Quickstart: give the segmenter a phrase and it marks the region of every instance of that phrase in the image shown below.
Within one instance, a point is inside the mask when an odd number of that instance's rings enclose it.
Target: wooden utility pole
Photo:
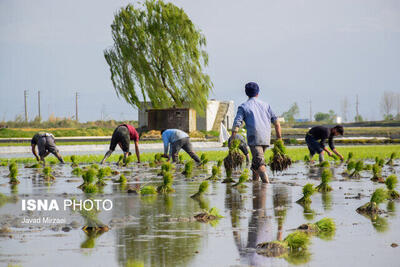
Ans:
[[[24,100],[25,116],[25,122],[28,122],[28,118],[27,105],[27,90],[24,90]]]
[[[40,91],[38,91],[38,116],[41,121],[41,115],[40,100]]]
[[[76,116],[75,114],[76,121],[79,121],[78,116],[78,93],[77,91],[75,96],[76,106]]]

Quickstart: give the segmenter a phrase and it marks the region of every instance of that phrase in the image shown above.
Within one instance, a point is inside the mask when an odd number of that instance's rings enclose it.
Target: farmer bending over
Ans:
[[[324,161],[324,151],[326,151],[330,157],[332,154],[325,146],[325,140],[328,139],[328,143],[331,150],[343,161],[343,157],[336,149],[334,145],[333,138],[339,135],[343,135],[344,131],[343,126],[339,125],[329,129],[323,126],[316,126],[310,129],[306,135],[305,138],[310,154],[311,161],[315,153],[319,154],[319,160],[320,162]]]
[[[234,140],[240,140],[240,142],[239,149],[242,151],[246,158],[246,165],[249,165],[250,160],[249,155],[249,153],[245,139],[243,136],[237,133],[233,136],[230,136],[228,140],[228,147],[232,147],[230,146],[232,145]]]
[[[37,161],[41,161],[45,162],[44,158],[50,154],[48,153],[52,153],[61,163],[65,163],[64,162],[55,144],[55,140],[53,135],[50,133],[38,132],[40,133],[35,134],[32,139],[31,141],[32,151],[33,155],[35,156]],[[36,146],[38,146],[38,148],[39,156],[36,151]]]
[[[186,153],[188,153],[191,158],[198,163],[200,163],[199,157],[194,153],[192,145],[190,142],[188,134],[181,130],[177,129],[165,129],[161,131],[161,133],[164,146],[164,153],[163,157],[168,158],[168,161],[172,157],[173,162],[177,162],[179,152],[182,148]],[[169,148],[170,145],[170,150]],[[169,150],[169,155],[168,153]]]
[[[131,154],[129,151],[130,144],[130,140],[133,140],[135,143],[135,150],[138,161],[136,162],[140,163],[140,155],[138,143],[139,139],[139,135],[135,128],[131,125],[126,124],[122,124],[117,127],[114,131],[111,140],[110,146],[103,159],[100,164],[103,164],[106,159],[113,153],[115,149],[117,144],[120,146],[123,152],[124,157],[123,159],[124,163],[126,162],[126,158]]]
[[[270,145],[271,125],[273,122],[277,138],[281,140],[281,129],[280,124],[270,106],[270,105],[258,99],[259,92],[259,88],[257,84],[253,82],[250,82],[245,85],[245,94],[249,97],[247,101],[241,104],[238,109],[233,125],[232,138],[236,135],[243,122],[246,124],[247,132],[247,140],[252,156],[252,164],[251,169],[253,173],[253,181],[257,181],[261,178],[264,183],[270,183],[266,171],[266,165],[264,156],[266,148]]]

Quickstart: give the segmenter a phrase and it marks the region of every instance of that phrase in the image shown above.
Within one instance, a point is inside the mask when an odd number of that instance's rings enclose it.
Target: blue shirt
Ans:
[[[252,97],[238,107],[238,109],[233,125],[233,129],[241,126],[244,122],[246,125],[248,146],[262,145],[270,145],[271,133],[271,123],[274,123],[277,119],[269,104],[259,100],[255,97]]]
[[[169,130],[165,130],[162,135],[162,139],[164,144],[164,154],[168,154],[169,146],[169,144],[171,144],[181,139],[189,137],[189,135],[183,131],[178,129],[167,129]],[[170,149],[170,153],[171,155],[171,151]]]

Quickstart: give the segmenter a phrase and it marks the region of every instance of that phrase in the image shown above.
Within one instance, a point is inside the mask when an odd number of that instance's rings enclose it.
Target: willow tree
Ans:
[[[207,99],[212,87],[211,79],[202,70],[208,63],[208,56],[205,50],[206,39],[192,22],[184,10],[172,4],[161,1],[147,1],[136,8],[132,3],[121,9],[116,13],[111,27],[114,44],[111,48],[105,50],[104,55],[110,69],[112,82],[118,96],[122,96],[130,105],[140,108],[140,94],[144,101],[150,101],[153,107],[157,108],[176,107],[191,107],[201,113],[206,106]]]

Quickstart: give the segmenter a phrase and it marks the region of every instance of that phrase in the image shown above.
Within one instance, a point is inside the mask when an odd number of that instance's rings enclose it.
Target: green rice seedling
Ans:
[[[162,159],[163,154],[161,153],[156,153],[154,156],[154,162],[157,164],[163,163],[162,162],[163,157]]]
[[[125,175],[123,174],[121,174],[118,180],[115,180],[116,183],[125,184],[127,183],[127,179]]]
[[[179,164],[183,164],[184,162],[183,158],[184,160],[184,158],[183,154],[179,154],[178,157],[178,162]]]
[[[396,175],[393,174],[388,176],[385,182],[386,185],[388,190],[388,198],[392,200],[395,199],[399,199],[400,197],[399,193],[395,190],[396,187],[398,183],[398,179],[397,179]]]
[[[98,170],[100,168],[98,164],[93,164],[89,167],[96,170]]]
[[[279,139],[275,141],[274,146],[272,150],[273,155],[270,158],[269,165],[271,169],[273,172],[282,171],[286,169],[291,166],[292,162],[291,158],[287,155],[286,150],[286,149],[282,140],[280,139]]]
[[[205,166],[208,162],[209,161],[205,153],[202,153],[200,157],[200,164],[201,166]]]
[[[300,203],[298,204],[302,205],[303,209],[303,217],[307,220],[314,220],[316,213],[311,207],[311,203],[306,203],[302,204]]]
[[[295,231],[287,236],[284,240],[287,244],[290,249],[293,250],[305,250],[309,244],[310,242],[309,236],[306,234],[300,231]]]
[[[359,213],[369,215],[375,215],[383,212],[379,208],[379,204],[380,204],[387,199],[387,191],[383,188],[379,188],[374,191],[369,202],[360,207],[355,210]]]
[[[364,162],[361,160],[360,160],[356,162],[354,167],[354,171],[350,174],[350,177],[356,178],[360,178],[361,176],[360,172],[364,169]]]
[[[94,184],[87,184],[83,187],[83,191],[88,194],[94,194],[98,192],[98,187]]]
[[[18,172],[18,168],[16,163],[14,162],[12,162],[9,166],[9,170],[10,172],[8,176],[10,179],[9,183],[12,184],[18,184],[20,183],[18,179],[17,180]]]
[[[163,175],[165,174],[163,173],[170,172],[172,171],[174,166],[170,162],[166,162],[162,164],[161,167],[161,171],[158,175],[164,176]]]
[[[158,193],[170,193],[176,191],[172,188],[173,178],[173,177],[172,173],[168,172],[164,172],[163,175],[163,184],[158,187],[157,189]]]
[[[304,157],[304,162],[308,164],[311,162],[310,156],[306,154]]]
[[[232,171],[234,170],[230,169],[226,169],[226,178],[221,182],[224,183],[231,183],[235,182],[232,178]]]
[[[281,257],[287,255],[288,253],[303,252],[307,251],[308,246],[310,243],[310,238],[307,234],[302,231],[295,231],[287,236],[283,241],[278,241],[266,242],[257,244],[256,249],[257,253],[264,255],[268,257]]]
[[[392,152],[389,159],[386,164],[387,165],[393,166],[394,162],[394,160],[396,157],[396,152]]]
[[[372,164],[365,164],[364,166],[364,170],[368,171],[372,170],[373,166]]]
[[[123,160],[124,156],[122,155],[120,155],[117,162],[115,163],[119,166],[122,166],[124,164]]]
[[[247,187],[244,183],[248,181],[249,175],[249,171],[246,167],[246,169],[244,169],[240,177],[239,176],[239,181],[232,186],[234,187]]]
[[[349,163],[348,161],[347,168],[347,172],[350,173],[351,173],[352,170],[354,170],[356,163],[354,161],[350,161]]]
[[[3,161],[3,159],[0,163],[0,166],[4,167],[8,166],[9,163],[7,159],[7,161]]]
[[[73,155],[70,157],[71,163],[72,161],[71,167],[75,168],[78,167],[78,163],[77,159],[75,155]]]
[[[106,185],[105,178],[107,176],[110,174],[111,168],[110,170],[106,168],[100,168],[97,173],[96,176],[97,176],[97,180],[96,185],[99,186],[104,186]]]
[[[305,224],[300,225],[297,229],[303,231],[315,233],[322,232],[330,232],[335,231],[336,227],[334,222],[333,219],[329,218],[324,218],[315,223],[311,223]]]
[[[315,190],[313,186],[314,185],[309,183],[305,185],[302,190],[303,196],[303,197],[299,199],[296,203],[301,204],[311,203],[312,202],[310,197],[314,194]]]
[[[153,161],[152,160],[149,164],[149,167],[154,168],[156,167],[156,163]]]
[[[49,166],[45,167],[44,167],[42,171],[44,179],[47,180],[53,180],[56,178],[52,175],[52,171],[53,171],[51,167]]]
[[[221,169],[223,162],[223,160],[219,160],[217,161],[218,175],[221,175],[222,172]]]
[[[327,161],[322,161],[319,165],[319,167],[324,168],[329,168],[330,166],[329,162]]]
[[[207,180],[211,180],[215,181],[219,179],[218,174],[219,174],[218,171],[218,166],[214,165],[213,167],[212,165],[212,175],[208,178],[207,179]]]
[[[201,213],[195,215],[194,217],[197,221],[202,222],[208,223],[208,222],[213,226],[217,225],[214,222],[214,221],[224,217],[221,214],[220,216],[219,210],[216,208],[214,207],[209,210],[205,210]]]
[[[389,228],[389,224],[387,220],[383,217],[375,215],[376,216],[372,216],[371,221],[372,225],[376,231],[381,233],[386,232]]]
[[[39,162],[37,162],[31,165],[25,166],[25,168],[30,168],[37,169],[42,167],[41,163]]]
[[[227,173],[228,173],[228,170],[232,171],[242,166],[242,165],[244,161],[244,156],[241,152],[239,148],[240,144],[240,140],[236,139],[235,139],[229,148],[228,154],[224,159],[224,166]]]
[[[331,186],[328,183],[330,182],[333,175],[330,169],[323,169],[322,173],[321,174],[321,184],[319,184],[316,188],[317,191],[320,192],[328,192],[333,190]]]
[[[378,157],[376,157],[375,160],[375,164],[376,164],[382,167],[384,166],[384,159],[382,159]]]
[[[200,198],[208,189],[209,185],[208,181],[204,181],[199,185],[199,188],[198,192],[191,196],[191,198]]]
[[[134,157],[133,156],[129,156],[127,157],[126,157],[125,161],[124,166],[128,166],[130,163],[134,162]]]
[[[192,175],[192,174],[194,163],[191,159],[190,161],[186,162],[185,166],[184,167],[184,171],[181,173],[187,177],[191,177]]]
[[[353,152],[349,152],[348,155],[346,162],[347,164],[352,160],[354,156]]]
[[[140,194],[143,195],[152,195],[157,194],[157,191],[155,187],[150,185],[145,185],[147,186],[143,186],[140,190]]]
[[[97,171],[96,170],[92,168],[89,168],[83,172],[82,176],[83,182],[78,188],[84,189],[88,184],[93,184],[95,182],[96,178]]]
[[[383,182],[382,171],[382,167],[379,165],[377,164],[375,164],[372,166],[372,170],[373,176],[371,179],[372,181],[379,182],[379,181]]]

